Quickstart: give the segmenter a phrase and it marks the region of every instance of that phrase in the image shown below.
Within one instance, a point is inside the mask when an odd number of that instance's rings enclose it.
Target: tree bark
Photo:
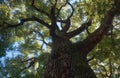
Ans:
[[[102,22],[101,23],[100,27],[86,38],[86,39],[81,42],[73,43],[69,41],[69,38],[61,38],[62,36],[59,38],[56,33],[56,36],[53,36],[52,51],[46,66],[44,76],[43,78],[97,78],[95,74],[91,68],[90,67],[88,63],[87,58],[86,58],[88,53],[100,42],[110,29],[112,27],[113,27],[112,23],[114,18],[117,13],[118,15],[118,9],[113,8],[108,11],[108,12],[105,16]],[[78,33],[74,35],[80,34]],[[66,37],[68,37],[67,35]]]
[[[80,48],[78,48],[77,49],[76,44],[72,43],[68,40],[61,39],[57,39],[53,41],[52,47],[52,51],[47,64],[45,70],[44,77],[42,78],[96,78],[95,74],[94,73],[90,67],[86,58],[86,55],[81,52]]]

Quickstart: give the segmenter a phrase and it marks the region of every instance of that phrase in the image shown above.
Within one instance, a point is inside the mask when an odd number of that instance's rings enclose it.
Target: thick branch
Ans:
[[[104,35],[106,35],[113,25],[112,24],[114,18],[118,11],[117,9],[113,8],[109,10],[105,16],[100,26],[96,31],[91,34],[83,41],[83,45],[81,46],[83,50],[82,52],[83,52],[87,55],[97,44],[98,43],[103,39]]]
[[[70,32],[66,35],[68,38],[71,38],[79,34],[91,25],[91,21],[88,22],[81,25],[83,26],[81,26],[75,30]]]

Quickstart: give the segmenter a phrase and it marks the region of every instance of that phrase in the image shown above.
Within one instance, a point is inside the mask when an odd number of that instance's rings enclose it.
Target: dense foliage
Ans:
[[[0,66],[0,78],[8,77],[9,78],[42,78],[42,77],[44,70],[43,70],[51,50],[51,46],[52,40],[47,26],[44,26],[45,24],[46,23],[51,24],[51,19],[47,17],[51,10],[51,6],[54,5],[57,0],[4,0],[6,1],[2,0],[0,2],[0,59],[1,57]],[[76,29],[82,24],[87,22],[92,21],[92,23],[85,31],[78,35],[70,39],[73,43],[84,40],[87,36],[96,30],[100,25],[105,15],[110,8],[115,7],[114,4],[114,0],[94,0],[96,1],[90,0],[58,0],[56,7],[56,17],[58,14],[58,20],[64,20],[70,17],[71,21],[71,26],[68,32],[70,32]],[[120,65],[119,67],[120,61],[120,51],[119,53],[120,49],[120,34],[119,21],[120,17],[116,16],[113,22],[114,27],[110,29],[108,33],[100,43],[89,53],[88,57],[89,63],[92,68],[97,76],[97,77],[102,78],[119,78],[120,76]],[[58,25],[60,29],[65,27],[65,24],[60,22],[61,21],[57,21],[57,25]],[[36,17],[40,18],[41,19],[36,21],[31,18],[33,18],[37,19]],[[67,4],[66,1],[70,1],[70,4]],[[34,5],[31,5],[32,1],[34,1]],[[74,12],[71,18],[71,15],[74,10]],[[44,23],[42,20],[46,21]]]

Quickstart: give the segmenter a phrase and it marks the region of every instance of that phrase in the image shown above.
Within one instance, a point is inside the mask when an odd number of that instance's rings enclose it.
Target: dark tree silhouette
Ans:
[[[87,38],[82,41],[77,41],[79,42],[73,43],[70,40],[70,39],[81,33],[85,30],[86,30],[89,32],[87,28],[92,25],[92,19],[91,19],[87,22],[79,26],[80,27],[70,32],[68,32],[69,29],[71,25],[71,17],[72,17],[74,13],[74,9],[71,3],[67,0],[65,4],[66,6],[66,4],[70,6],[72,11],[70,15],[64,20],[59,19],[58,20],[60,11],[63,6],[62,5],[60,9],[56,9],[57,2],[58,0],[54,3],[51,2],[52,4],[50,13],[45,12],[45,11],[40,9],[34,5],[35,0],[32,0],[31,6],[36,10],[41,13],[45,15],[49,18],[50,18],[51,22],[50,24],[47,23],[43,20],[37,17],[33,16],[28,18],[22,19],[21,19],[19,24],[13,25],[7,23],[5,24],[9,24],[5,27],[17,27],[24,24],[25,22],[30,21],[36,21],[43,25],[49,29],[49,33],[52,38],[52,50],[45,68],[44,74],[43,78],[96,78],[96,76],[93,71],[90,67],[88,63],[87,56],[90,51],[99,43],[108,32],[113,26],[112,24],[115,16],[118,15],[120,9],[119,8],[119,0],[115,0],[116,2],[114,6],[117,6],[112,8],[105,14],[100,26],[92,33],[89,33],[87,37]],[[60,31],[58,24],[57,26],[57,22],[59,22],[65,24],[65,25]]]

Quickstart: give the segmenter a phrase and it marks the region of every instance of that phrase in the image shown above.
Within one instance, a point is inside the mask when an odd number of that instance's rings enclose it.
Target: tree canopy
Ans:
[[[98,36],[98,40],[99,42],[99,37],[103,38],[99,43],[100,44],[95,45],[95,48],[91,46],[84,46],[82,47],[86,47],[86,52],[88,51],[88,47],[89,48],[93,50],[87,55],[87,57],[89,64],[95,73],[97,77],[102,78],[119,78],[120,76],[120,56],[120,47],[120,43],[119,45],[120,39],[120,27],[119,29],[120,22],[120,18],[119,14],[120,12],[120,8],[118,3],[120,3],[120,0],[94,0],[96,1],[90,0],[1,0],[0,3],[0,58],[2,59],[0,62],[0,77],[2,78],[6,77],[11,78],[42,78],[44,71],[45,65],[49,56],[51,52],[52,43],[53,39],[52,36],[59,36],[60,38],[64,38],[65,40],[69,39],[73,43],[82,42],[82,41],[86,42],[91,40],[91,39],[95,41],[94,38],[89,38],[94,35]],[[106,35],[104,37],[99,33],[105,33]],[[113,15],[113,19],[109,15]],[[13,53],[10,56],[9,53]],[[115,14],[117,16],[114,16],[114,12]],[[92,44],[92,42],[87,44]],[[93,42],[93,46],[94,44],[96,42]],[[117,8],[115,9],[112,8]],[[111,23],[110,25],[108,24]]]

